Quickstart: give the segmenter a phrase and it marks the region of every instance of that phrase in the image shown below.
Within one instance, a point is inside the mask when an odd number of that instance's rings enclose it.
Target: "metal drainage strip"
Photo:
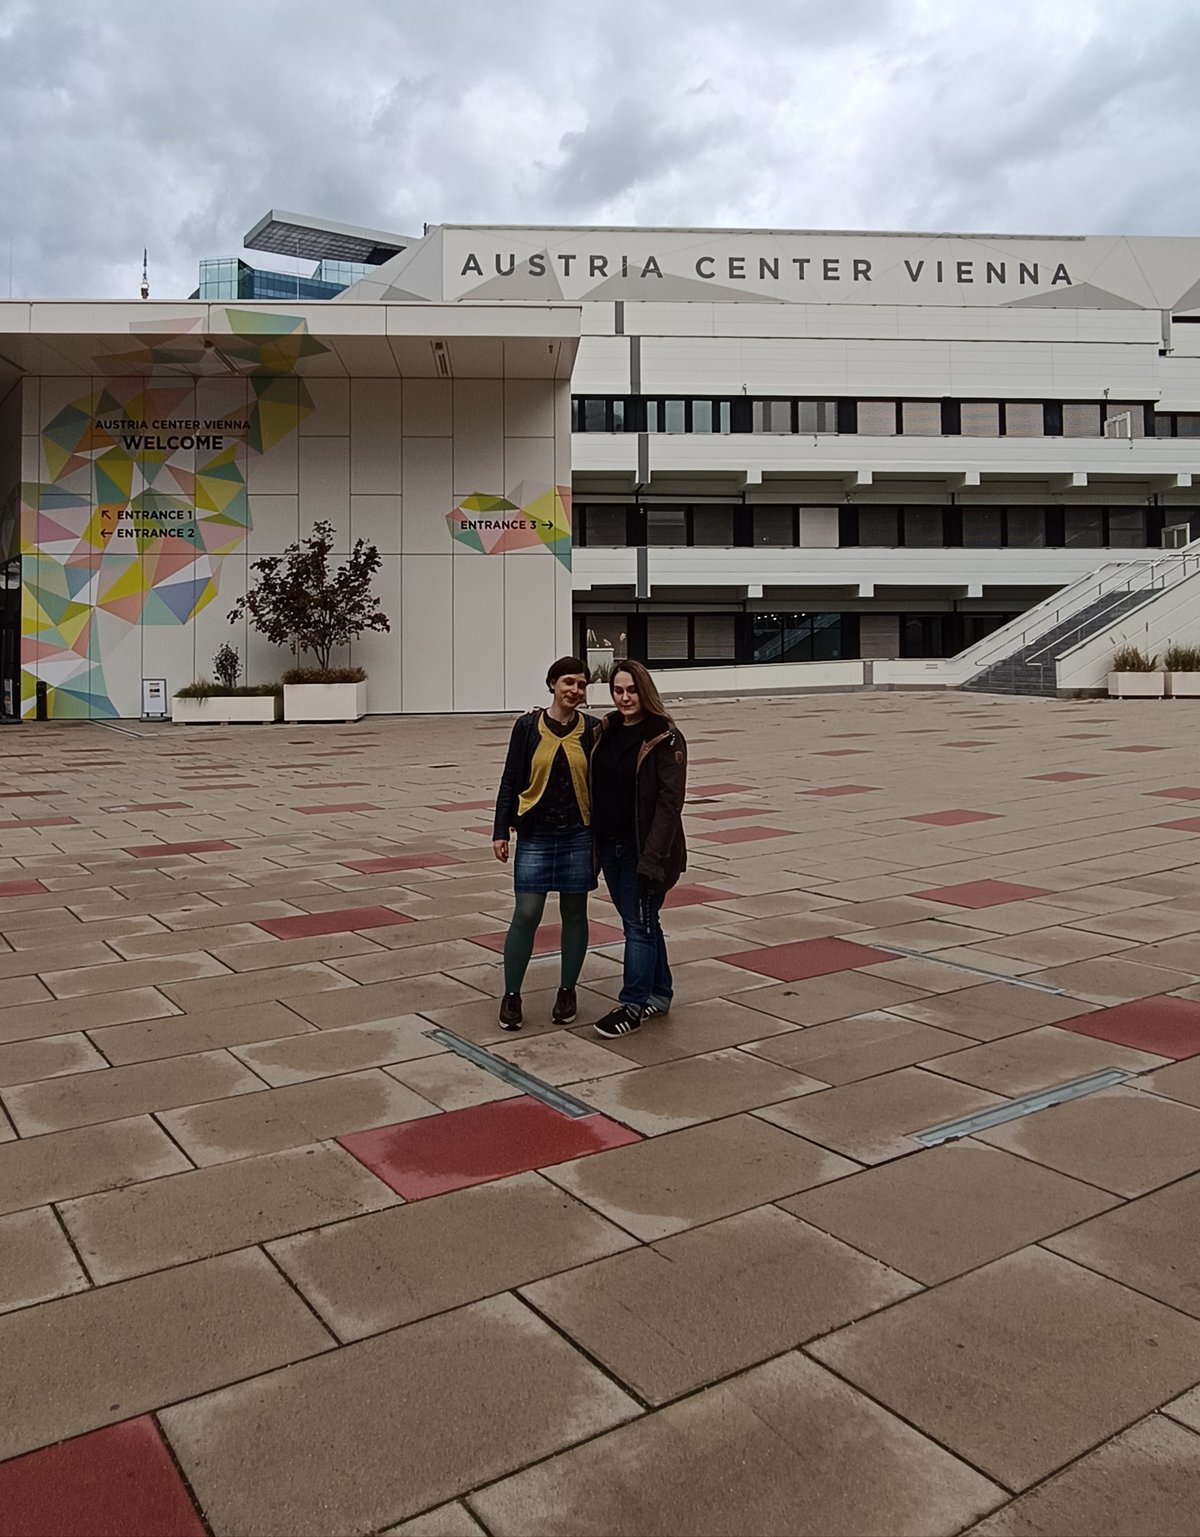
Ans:
[[[1052,985],[997,973],[982,968],[944,959],[933,953],[922,952],[895,946],[870,942],[871,948],[906,958],[930,961],[967,973],[984,977],[990,980],[1061,996],[1064,990]]]
[[[597,1114],[596,1107],[582,1102],[498,1057],[484,1048],[459,1036],[448,1030],[440,1027],[423,1032],[425,1036],[526,1094],[539,1100],[556,1111],[570,1118],[579,1118]]]
[[[925,1146],[933,1146],[980,1132],[1058,1104],[1083,1097],[1103,1089],[1116,1086],[1135,1076],[1132,1072],[1112,1069],[1089,1075],[972,1115],[913,1134],[914,1139]]]

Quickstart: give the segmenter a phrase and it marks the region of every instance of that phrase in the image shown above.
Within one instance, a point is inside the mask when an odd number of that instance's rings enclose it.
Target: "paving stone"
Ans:
[[[118,1190],[61,1203],[59,1212],[93,1277],[99,1282],[117,1280],[242,1247],[395,1204],[395,1194],[334,1144],[323,1144],[225,1163]]]
[[[825,1086],[817,1080],[735,1049],[690,1056],[656,1066],[634,1068],[626,1072],[573,1084],[572,1094],[644,1134],[652,1136],[819,1090]]]
[[[248,1006],[109,1026],[89,1032],[90,1039],[111,1063],[119,1066],[310,1033],[316,1028],[282,1003],[271,1001]]]
[[[757,988],[738,995],[738,1001],[746,1006],[799,1025],[813,1025],[884,1009],[890,1009],[920,999],[923,995],[916,989],[866,971],[846,971],[834,975]]]
[[[355,987],[351,981],[319,962],[315,962],[243,973],[204,977],[197,981],[163,982],[159,989],[181,1009],[188,1013],[242,1006],[275,999],[306,1000],[318,994]]]
[[[900,1537],[953,1533],[1004,1499],[1004,1491],[809,1359],[792,1352],[478,1492],[467,1501],[495,1537],[560,1537],[565,1530],[583,1537],[674,1537],[680,1533],[753,1533],[768,1537],[820,1537],[885,1532]]]
[[[89,1042],[82,1033],[66,1033],[50,1037],[0,1046],[0,1088],[107,1067],[105,1059]]]
[[[706,1000],[674,1006],[667,1016],[661,1017],[634,1034],[605,1042],[605,1050],[629,1062],[648,1066],[761,1039],[768,1034],[782,1035],[792,1033],[795,1028],[790,1022],[723,1000]],[[589,1025],[582,1032],[588,1040],[595,1040]]]
[[[522,1295],[647,1402],[661,1404],[900,1299],[918,1289],[914,1283],[773,1206],[763,1206],[525,1287]]]
[[[512,1297],[499,1297],[338,1350],[322,1360],[303,1363],[162,1412],[162,1425],[213,1530],[259,1537],[293,1537],[300,1531],[368,1532],[395,1522],[634,1416],[637,1405]]]
[[[1004,1102],[1003,1098],[916,1068],[903,1068],[755,1112],[758,1117],[865,1164],[875,1164],[916,1151],[921,1147],[912,1134]]]
[[[75,1075],[3,1090],[2,1099],[21,1136],[30,1136],[253,1091],[262,1088],[262,1081],[225,1051],[215,1051]]]
[[[1164,1406],[1163,1412],[1194,1430],[1200,1431],[1200,1388],[1197,1388]]]
[[[742,1050],[803,1071],[811,1077],[831,1085],[847,1083],[912,1064],[930,1056],[973,1044],[970,1039],[883,1011],[874,1012],[746,1043]]]
[[[235,1055],[269,1083],[279,1086],[443,1052],[446,1048],[429,1039],[430,1021],[411,1015],[373,1024],[323,1030],[235,1049]]]
[[[1017,1252],[841,1330],[808,1347],[813,1355],[1014,1492],[1031,1486],[1200,1378],[1200,1323],[1036,1247]],[[980,1382],[1003,1384],[1003,1391],[980,1392]]]
[[[305,1146],[356,1131],[436,1114],[437,1107],[381,1070],[371,1070],[315,1080],[159,1114],[160,1121],[193,1161],[202,1166]]]
[[[633,1239],[535,1173],[525,1173],[349,1221],[269,1245],[271,1253],[341,1340],[362,1338],[617,1252],[632,1245]]]
[[[203,978],[214,978],[227,975],[226,968],[207,953],[193,952],[141,961],[119,961],[43,973],[42,980],[53,996],[58,998],[89,997],[98,994]]]
[[[190,1163],[151,1117],[141,1116],[4,1143],[0,1148],[0,1212],[16,1211],[134,1182],[153,1179],[188,1169]]]
[[[1163,1057],[1086,1037],[1056,1026],[1047,1026],[924,1061],[923,1067],[969,1084],[1014,1098],[1109,1069],[1138,1073],[1164,1064]]]
[[[8,1458],[310,1356],[331,1346],[331,1337],[263,1253],[251,1250],[62,1298],[0,1317],[0,1356],[6,1364],[0,1392],[0,1459]]]
[[[1127,1429],[1061,1473],[973,1527],[965,1537],[1096,1537],[1097,1533],[1120,1533],[1122,1537],[1200,1537],[1200,1436],[1161,1415],[1154,1415]]]
[[[152,1416],[145,1415],[0,1463],[0,1500],[5,1532],[17,1537],[34,1537],[53,1532],[56,1537],[96,1537],[96,1533],[120,1537],[151,1537],[169,1533],[173,1537],[205,1537],[205,1530]]]
[[[1115,1193],[1133,1198],[1200,1169],[1200,1110],[1122,1086],[1062,1104],[979,1134],[979,1139]]]
[[[381,1537],[487,1537],[483,1529],[463,1504],[456,1501],[439,1507],[386,1530]]]
[[[1102,957],[1030,973],[1031,979],[1054,986],[1084,1001],[1107,1006],[1169,992],[1195,982],[1200,971],[1189,972],[1142,964],[1120,957]]]
[[[741,1115],[701,1125],[546,1169],[546,1176],[636,1236],[648,1242],[783,1197],[854,1171],[854,1164],[750,1116]]]
[[[0,1313],[20,1308],[86,1288],[89,1284],[53,1212],[48,1208],[35,1208],[0,1217]]]
[[[1186,1060],[1160,1068],[1137,1079],[1134,1085],[1139,1089],[1200,1108],[1200,1058],[1192,1057]]]
[[[449,1051],[438,1055],[385,1067],[384,1071],[443,1110],[454,1110],[502,1099],[519,1097],[523,1091]]]
[[[545,1083],[559,1085],[628,1072],[632,1066],[627,1059],[597,1043],[593,1035],[591,1039],[561,1029],[524,1039],[519,1038],[511,1044],[502,1044],[494,1048],[494,1055]]]
[[[1117,1204],[1116,1200],[1089,1186],[1000,1151],[967,1141],[942,1145],[863,1172],[781,1203],[787,1210],[922,1283],[932,1285],[1070,1227]]]

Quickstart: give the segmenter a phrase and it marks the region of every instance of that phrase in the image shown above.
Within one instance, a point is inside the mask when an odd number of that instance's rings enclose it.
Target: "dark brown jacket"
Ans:
[[[655,890],[667,891],[677,883],[686,866],[686,846],[682,818],[687,776],[687,746],[681,730],[663,717],[648,717],[649,725],[646,739],[639,749],[636,768],[635,831],[639,875]],[[603,731],[622,725],[620,713],[613,710],[600,721],[594,734],[593,753]]]

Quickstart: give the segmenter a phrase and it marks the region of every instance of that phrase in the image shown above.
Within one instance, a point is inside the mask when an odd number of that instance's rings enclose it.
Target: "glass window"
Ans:
[[[944,545],[943,516],[941,508],[910,507],[903,510],[904,543],[906,547],[939,548]]]
[[[813,631],[812,616],[805,614],[788,614],[783,616],[782,648],[781,657],[784,662],[807,662],[812,660],[812,643]]]
[[[688,616],[684,614],[652,614],[647,617],[647,648],[649,660],[654,661],[688,660]]]
[[[842,626],[840,613],[825,613],[811,616],[812,630],[812,657],[814,661],[837,660],[842,656]]]
[[[645,430],[652,433],[660,431],[660,410],[661,402],[652,399],[645,401]]]
[[[647,509],[647,545],[661,547],[683,547],[687,546],[686,511],[683,507],[671,508],[654,507]]]
[[[859,546],[894,547],[898,545],[898,529],[897,510],[893,507],[860,507],[859,512]]]
[[[751,642],[752,660],[756,663],[781,661],[783,641],[783,633],[781,616],[773,613],[755,613],[752,619]]]
[[[1007,512],[1007,543],[1009,547],[1022,548],[1044,548],[1046,541],[1045,510],[1040,507],[1008,507]]]
[[[581,430],[587,432],[602,432],[606,430],[607,416],[607,401],[603,398],[586,398],[582,400],[581,421]]]
[[[731,507],[713,506],[698,506],[693,509],[693,542],[695,546],[731,547],[733,543],[733,512]]]
[[[1067,437],[1101,437],[1100,405],[1096,403],[1068,403],[1063,405],[1063,435]]]
[[[1200,414],[1189,413],[1176,415],[1176,434],[1181,437],[1195,437],[1200,436]]]
[[[624,547],[628,544],[626,508],[622,505],[588,504],[584,509],[583,527],[584,533],[584,542],[587,547],[600,547],[619,548]]]
[[[692,431],[698,433],[710,433],[714,432],[713,421],[713,402],[709,400],[699,399],[692,401]]]
[[[662,413],[660,430],[669,433],[683,433],[685,429],[685,401],[681,399],[668,399],[662,402]]]
[[[1068,507],[1064,509],[1065,543],[1066,547],[1101,547],[1103,543],[1103,517],[1101,508],[1077,507]]]
[[[753,538],[755,546],[770,546],[789,549],[795,545],[795,521],[793,508],[789,506],[761,506],[753,508]]]
[[[963,507],[962,511],[963,529],[963,546],[970,548],[999,548],[1002,544],[1002,513],[999,507]]]
[[[940,401],[904,401],[901,406],[903,434],[907,435],[928,436],[940,436],[942,428],[942,414]]]
[[[798,431],[802,433],[815,434],[836,432],[836,401],[805,401],[798,401]]]
[[[610,402],[611,414],[611,427],[614,432],[621,432],[626,430],[626,408],[627,402],[622,398],[615,398]]]
[[[1044,437],[1044,416],[1042,404],[1038,402],[1006,402],[1006,435],[1012,437]]]
[[[964,401],[961,405],[961,435],[975,437],[994,437],[999,435],[999,407],[996,401]]]
[[[857,408],[857,430],[860,435],[896,435],[896,409],[894,401],[869,401],[859,400]]]
[[[584,619],[586,649],[590,652],[599,651],[610,651],[614,658],[624,658],[628,652],[627,638],[629,629],[628,615],[623,614],[585,614]],[[589,661],[609,660],[607,657],[589,657]]]
[[[771,433],[786,434],[792,432],[792,404],[790,400],[754,400],[752,404],[752,431],[756,433]]]
[[[697,614],[694,619],[694,653],[696,661],[709,660],[733,660],[735,653],[735,616],[731,614]]]
[[[1107,409],[1107,420],[1111,422],[1116,417],[1122,417],[1128,414],[1130,421],[1130,428],[1122,428],[1123,432],[1128,431],[1133,438],[1140,438],[1144,436],[1144,418],[1145,414],[1143,405],[1139,403],[1117,403],[1109,402]]]
[[[1109,529],[1108,546],[1115,548],[1141,548],[1147,545],[1145,509],[1140,507],[1110,508],[1109,513]]]

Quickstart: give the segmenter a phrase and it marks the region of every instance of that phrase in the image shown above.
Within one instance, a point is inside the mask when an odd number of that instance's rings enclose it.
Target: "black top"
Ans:
[[[583,828],[583,822],[565,752],[556,752],[544,792],[537,802],[518,822],[519,829],[525,836],[563,832]],[[570,722],[563,724],[556,721],[543,710],[542,718],[548,730],[557,738],[566,738],[576,727],[578,716],[574,716]]]
[[[592,826],[596,836],[631,841],[635,835],[635,794],[638,751],[647,738],[650,721],[644,717],[634,725],[617,724],[604,731],[593,753],[592,786]]]

